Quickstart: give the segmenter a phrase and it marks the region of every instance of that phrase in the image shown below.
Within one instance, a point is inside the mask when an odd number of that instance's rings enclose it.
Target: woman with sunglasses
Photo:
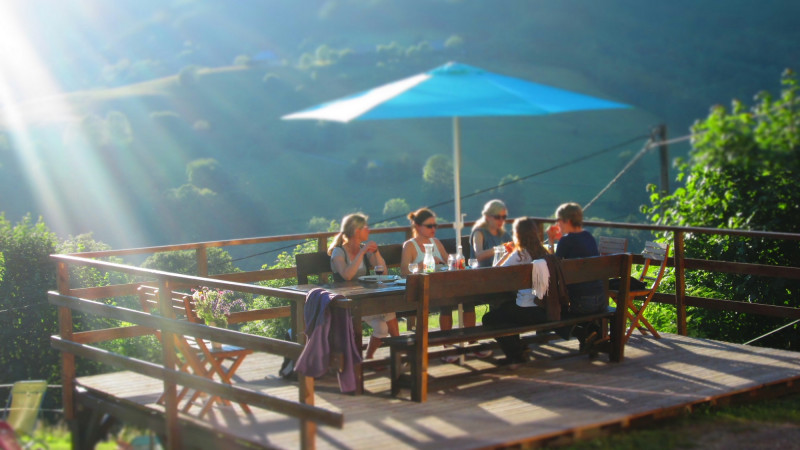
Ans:
[[[494,254],[494,246],[503,245],[509,250],[512,246],[512,240],[511,236],[504,228],[505,223],[508,216],[506,205],[501,200],[495,199],[485,203],[482,213],[482,217],[474,224],[470,239],[470,244],[472,252],[472,258],[477,258],[479,262],[479,267],[491,267],[493,262]]]
[[[409,213],[408,217],[411,223],[413,237],[405,242],[404,242],[402,251],[400,268],[401,272],[404,276],[410,274],[409,264],[415,263],[420,264],[423,262],[424,254],[424,244],[434,243],[433,252],[434,258],[437,264],[445,264],[444,255],[448,255],[443,245],[435,236],[438,226],[434,212],[427,208],[421,208],[416,211]]]

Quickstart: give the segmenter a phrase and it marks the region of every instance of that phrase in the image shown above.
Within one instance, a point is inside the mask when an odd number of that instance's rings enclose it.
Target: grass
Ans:
[[[793,433],[800,434],[800,393],[789,396],[722,408],[700,408],[691,414],[661,422],[645,429],[634,430],[601,438],[580,442],[564,448],[572,450],[631,450],[645,448],[649,450],[667,450],[689,448],[703,448],[708,446],[710,441],[718,448],[729,448],[746,444],[748,434],[759,433],[757,440],[767,448],[772,447],[769,439],[787,439],[787,431],[780,427],[787,424],[793,427]]]

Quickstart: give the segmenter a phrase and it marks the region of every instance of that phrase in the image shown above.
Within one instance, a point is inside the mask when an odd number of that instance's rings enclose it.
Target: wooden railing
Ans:
[[[301,432],[307,444],[313,448],[314,422],[340,425],[341,417],[313,409],[313,379],[301,383],[298,406],[285,405],[258,393],[218,383],[212,385],[207,381],[175,370],[175,352],[165,345],[163,366],[156,367],[118,355],[111,355],[87,344],[109,339],[130,337],[153,332],[157,328],[166,334],[179,333],[206,338],[280,355],[293,357],[300,353],[300,347],[296,344],[188,323],[177,323],[131,310],[100,304],[97,300],[136,295],[136,289],[144,283],[158,287],[161,293],[201,286],[207,286],[260,295],[296,300],[297,292],[261,286],[253,283],[271,280],[291,280],[297,276],[295,267],[209,275],[208,249],[216,247],[244,249],[261,247],[265,244],[297,244],[311,240],[316,241],[316,251],[324,251],[333,232],[324,232],[219,241],[52,256],[58,265],[58,292],[50,292],[50,302],[59,306],[60,336],[53,337],[53,345],[63,352],[64,408],[66,419],[74,418],[73,398],[75,374],[74,356],[87,357],[163,379],[167,394],[167,436],[170,441],[180,443],[177,411],[173,399],[176,384],[191,386],[216,395],[270,409],[274,408],[292,416],[303,418]],[[686,295],[685,274],[689,269],[800,280],[800,267],[774,266],[737,262],[684,258],[684,241],[689,234],[709,234],[800,241],[800,234],[688,227],[679,227],[603,222],[586,222],[584,226],[591,230],[595,227],[613,230],[615,236],[651,233],[646,239],[652,239],[657,232],[659,236],[671,235],[673,252],[668,265],[673,268],[675,282],[674,293],[658,293],[652,302],[675,305],[678,333],[686,335],[686,307],[694,307],[725,310],[797,320],[800,316],[799,308],[690,296]],[[142,257],[164,252],[192,250],[196,253],[198,272],[195,277],[139,268],[135,265],[104,262],[104,258]],[[88,265],[102,271],[124,273],[145,281],[109,286],[71,288],[69,268]],[[72,310],[135,323],[137,326],[80,332],[73,332]],[[280,318],[290,316],[289,306],[233,314],[230,323]],[[410,234],[409,227],[373,228],[371,234],[384,242],[403,242]],[[534,218],[544,227],[554,219]],[[633,264],[643,263],[641,256],[634,256]],[[636,253],[636,248],[629,246],[630,253]],[[446,223],[440,229],[453,228]]]
[[[257,391],[226,384],[177,370],[177,352],[174,336],[192,336],[295,359],[301,354],[301,344],[226,330],[169,318],[169,314],[160,317],[132,309],[100,303],[95,300],[110,293],[129,292],[129,287],[69,289],[69,266],[87,266],[106,271],[113,271],[148,279],[147,284],[158,287],[159,310],[165,312],[172,307],[171,291],[188,286],[202,286],[291,299],[298,296],[297,292],[248,284],[168,273],[67,255],[54,255],[58,265],[58,291],[49,292],[49,302],[59,308],[59,325],[60,335],[51,337],[51,345],[62,352],[63,403],[65,418],[75,424],[75,356],[87,358],[124,370],[128,370],[163,380],[165,396],[165,433],[169,448],[184,448],[178,412],[177,387],[179,385],[237,402],[259,407],[300,419],[301,448],[315,448],[316,424],[343,427],[343,415],[314,406],[314,380],[310,377],[299,377],[298,401],[294,402],[270,396]],[[108,340],[154,334],[161,333],[163,364],[159,365],[110,352],[91,345]],[[109,329],[75,332],[73,328],[73,312],[131,323],[136,325]],[[232,317],[233,322],[268,319],[285,316],[282,308],[277,311],[272,310],[250,311]],[[73,425],[73,439],[82,447],[90,443],[79,440],[83,430]],[[94,294],[86,298],[77,294]]]

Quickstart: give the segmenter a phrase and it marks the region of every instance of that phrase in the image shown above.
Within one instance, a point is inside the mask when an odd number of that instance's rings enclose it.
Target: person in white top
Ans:
[[[444,264],[447,252],[443,245],[435,236],[437,228],[436,216],[433,211],[427,208],[421,208],[416,211],[409,213],[408,217],[411,222],[413,237],[404,243],[401,258],[401,273],[407,276],[410,272],[407,266],[412,263],[422,263],[424,256],[424,244],[434,243],[433,253],[436,264]],[[453,329],[453,307],[441,307],[440,312],[440,329],[445,330]],[[474,304],[464,306],[464,326],[475,326],[476,320]],[[484,358],[491,356],[491,350],[485,350],[467,354],[473,356]],[[451,363],[457,361],[458,356],[444,356],[442,361]],[[416,325],[410,316],[407,323],[409,330]]]
[[[438,226],[435,214],[429,208],[421,208],[416,211],[409,213],[408,217],[411,224],[413,238],[404,242],[402,251],[400,268],[403,275],[406,276],[410,273],[408,266],[412,263],[422,263],[424,256],[424,245],[431,243],[435,244],[433,248],[434,258],[437,264],[445,264],[444,255],[448,255],[443,245],[435,236]]]
[[[372,267],[377,265],[386,266],[385,260],[379,252],[377,243],[369,240],[369,229],[366,215],[355,213],[344,217],[342,221],[341,230],[327,251],[331,257],[331,268],[336,281],[348,281],[367,274],[366,259]],[[390,336],[399,336],[399,328],[395,312],[362,317],[364,321],[368,323],[373,329],[367,349],[366,358],[370,360],[382,343],[382,338]]]
[[[526,217],[522,217],[515,220],[513,224],[513,238],[514,250],[503,257],[496,265],[505,266],[533,263],[537,273],[542,271],[539,282],[535,279],[535,285],[542,287],[543,292],[536,292],[532,289],[519,290],[515,300],[510,300],[492,309],[483,316],[482,323],[487,326],[521,325],[546,322],[547,318],[545,309],[536,305],[536,298],[542,299],[547,289],[547,283],[543,280],[549,280],[549,272],[546,265],[543,259],[548,253],[541,240],[538,223],[532,219]],[[496,338],[506,356],[499,364],[516,364],[524,362],[524,347],[518,335]]]

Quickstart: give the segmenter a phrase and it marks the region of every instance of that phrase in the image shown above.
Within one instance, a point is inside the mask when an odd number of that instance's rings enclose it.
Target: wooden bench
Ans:
[[[606,323],[611,325],[608,342],[604,347],[613,362],[621,362],[624,355],[625,308],[609,308],[601,313],[579,316],[568,316],[557,322],[500,328],[480,326],[450,330],[428,331],[428,315],[431,307],[451,304],[472,299],[485,303],[494,303],[513,299],[515,291],[530,288],[532,284],[532,269],[530,264],[516,266],[411,275],[407,278],[406,295],[408,303],[417,305],[416,312],[417,327],[414,333],[384,340],[390,347],[391,375],[391,392],[394,397],[404,388],[410,389],[412,401],[424,402],[427,398],[427,376],[430,346],[469,342],[537,331],[553,330],[574,325],[600,321],[605,335]],[[629,279],[632,257],[628,253],[609,256],[564,260],[563,269],[567,284],[603,279],[606,291],[609,278]],[[401,371],[404,357],[408,362],[408,374]],[[459,351],[470,351],[469,346]],[[624,287],[629,283],[620,283]]]

